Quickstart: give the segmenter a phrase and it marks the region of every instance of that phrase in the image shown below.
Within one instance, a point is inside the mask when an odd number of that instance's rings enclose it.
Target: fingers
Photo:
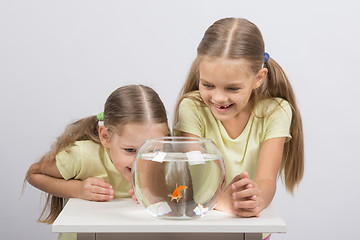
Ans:
[[[232,192],[232,197],[234,200],[243,199],[252,198],[256,198],[256,196],[258,193],[257,189],[252,186],[254,185],[251,184],[249,184],[245,186],[245,188],[234,190],[233,194]]]
[[[97,201],[107,201],[113,199],[114,195],[114,190],[113,190],[111,185],[107,183],[106,182],[105,180],[96,178],[89,178],[84,181],[82,192],[83,192],[83,196],[86,200]]]
[[[231,195],[233,202],[234,214],[244,217],[249,217],[258,216],[260,212],[259,202],[258,200],[259,190],[255,182],[250,179],[247,172],[243,172],[236,176],[233,180],[230,186],[232,191],[233,191]]]
[[[232,194],[234,211],[235,211],[235,214],[240,216],[249,217],[257,215],[260,211],[259,205],[258,198],[256,194],[256,190],[254,188],[250,188],[239,192],[235,192]]]
[[[139,205],[139,202],[136,197],[134,191],[132,187],[128,192],[130,196],[131,196],[134,201],[136,201]]]
[[[130,190],[128,192],[129,195],[132,196],[134,195],[134,191],[133,188],[130,188]]]
[[[235,177],[234,180],[237,179],[237,181],[234,181],[230,186],[233,192],[232,196],[234,200],[235,199],[248,198],[258,194],[258,191],[257,184],[249,178],[249,176],[247,172],[243,172]]]
[[[234,210],[234,214],[239,215],[237,216],[248,217],[259,216],[259,214],[261,210],[259,206],[259,202],[256,195],[253,195],[253,196],[245,198],[241,198],[236,200],[234,200],[233,204]]]
[[[247,200],[245,201],[234,201],[233,206],[235,207],[233,208],[240,209],[246,209],[250,210],[251,209],[256,209],[254,208],[258,207],[258,203],[256,201],[252,200]]]
[[[90,191],[91,191],[91,193],[98,195],[106,195],[104,196],[108,195],[111,199],[113,196],[114,192],[112,188],[110,187],[111,188],[106,188],[99,186],[93,185],[93,186]]]
[[[238,216],[245,217],[260,217],[260,211],[259,207],[255,207],[257,208],[249,209],[237,209],[233,212]]]
[[[100,179],[96,179],[92,181],[91,184],[93,187],[92,189],[93,193],[104,194],[112,194],[113,192],[112,186],[109,184],[104,181],[106,180]]]
[[[233,182],[231,185],[231,188],[234,190],[238,190],[242,188],[249,188],[254,186],[252,185],[255,185],[254,181],[253,181],[248,177],[242,178],[244,177],[240,177],[240,175],[237,175],[234,179],[234,181],[236,177],[238,180]]]
[[[241,178],[249,178],[249,174],[247,172],[243,172],[239,174]]]

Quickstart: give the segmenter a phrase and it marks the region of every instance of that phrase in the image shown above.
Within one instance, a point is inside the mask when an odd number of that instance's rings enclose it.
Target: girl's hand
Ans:
[[[114,195],[114,191],[112,188],[112,186],[102,179],[90,177],[85,180],[81,182],[80,187],[79,194],[79,198],[86,200],[95,201],[105,201],[113,199]]]
[[[134,192],[133,187],[128,191],[128,193],[132,198],[132,199],[138,203],[139,205],[139,202],[136,197]]]
[[[232,205],[234,214],[244,217],[248,217],[259,216],[259,214],[263,208],[263,201],[260,188],[257,185],[257,183],[251,180],[247,172],[242,172],[241,174],[237,175],[229,186],[231,188],[232,192],[231,196],[233,201]]]

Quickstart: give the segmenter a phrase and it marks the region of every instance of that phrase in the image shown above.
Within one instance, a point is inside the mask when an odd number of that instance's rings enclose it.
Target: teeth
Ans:
[[[229,108],[232,104],[231,104],[224,106],[219,105],[215,104],[213,105],[218,108],[223,109]]]

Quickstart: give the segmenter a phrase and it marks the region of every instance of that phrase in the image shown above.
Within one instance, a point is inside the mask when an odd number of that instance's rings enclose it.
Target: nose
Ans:
[[[212,99],[215,103],[219,104],[227,102],[228,98],[226,94],[221,90],[217,90],[213,92]]]
[[[129,168],[132,168],[133,163],[135,159],[136,158],[130,158],[129,160],[128,158],[127,165]]]

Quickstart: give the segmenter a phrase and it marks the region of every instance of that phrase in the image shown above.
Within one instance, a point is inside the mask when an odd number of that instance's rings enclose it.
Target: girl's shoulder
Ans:
[[[102,146],[102,145],[93,141],[89,140],[79,140],[81,141],[76,141],[67,147],[64,151],[68,153],[79,154],[89,153],[92,154],[93,152],[97,152]]]
[[[77,146],[81,148],[98,148],[102,146],[102,145],[91,140],[80,140],[82,141],[78,141],[74,142],[74,145]]]
[[[104,153],[104,148],[102,145],[91,140],[84,140],[80,141],[76,141],[74,144],[74,146],[78,148],[77,150],[81,157],[87,159],[98,159],[99,156],[102,156],[103,151]]]
[[[204,104],[200,95],[199,89],[188,93],[183,96],[183,99],[182,99],[180,104],[183,105],[188,105],[203,106]]]
[[[283,111],[289,114],[291,114],[291,107],[289,103],[289,102],[284,99],[277,97],[275,98],[270,98],[261,100],[255,107],[254,110],[255,114],[260,116],[265,117],[270,115],[275,112],[279,111]]]

